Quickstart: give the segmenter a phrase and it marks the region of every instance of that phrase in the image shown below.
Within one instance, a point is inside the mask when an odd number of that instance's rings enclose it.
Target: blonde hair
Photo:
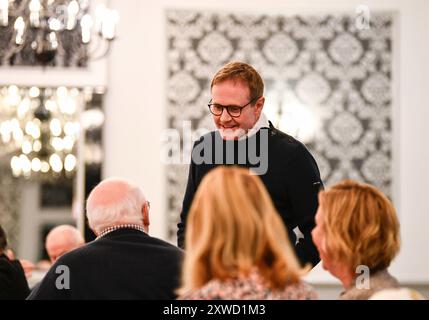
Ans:
[[[324,214],[322,225],[326,239],[326,252],[333,260],[340,261],[352,270],[361,265],[368,266],[371,271],[375,272],[387,268],[400,249],[399,223],[394,207],[386,196],[376,188],[368,184],[360,183],[351,180],[347,180],[319,193],[319,202]]]
[[[259,177],[250,174],[248,169],[234,167],[219,167],[213,170],[204,177],[197,191],[188,216],[185,247],[186,251],[182,277],[182,287],[178,290],[180,294],[200,288],[212,279],[224,280],[234,278],[240,275],[247,275],[255,266],[268,286],[275,289],[284,287],[288,284],[297,283],[302,275],[308,270],[301,269],[288,239],[283,223],[274,206],[269,195]]]
[[[246,63],[237,61],[233,61],[226,64],[219,70],[217,72],[213,78],[211,84],[211,89],[215,85],[222,82],[229,80],[238,81],[242,82],[248,86],[250,91],[250,95],[249,99],[252,100],[262,97],[264,92],[264,84],[262,79],[258,72],[250,65]]]

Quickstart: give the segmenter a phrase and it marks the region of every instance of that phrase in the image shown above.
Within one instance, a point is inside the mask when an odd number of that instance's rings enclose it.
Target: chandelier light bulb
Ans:
[[[58,118],[57,120],[56,118],[54,119],[52,119],[50,123],[50,128],[52,135],[57,136],[61,135],[62,128],[61,127],[61,123]]]
[[[35,158],[31,161],[32,169],[34,172],[38,172],[41,171],[42,167],[42,163],[39,158]]]
[[[18,45],[22,45],[24,42],[24,38],[25,24],[24,20],[22,16],[21,16],[16,19],[14,24],[15,34],[15,44]]]
[[[33,151],[37,153],[38,151],[39,153],[42,147],[42,145],[40,141],[40,140],[35,140],[33,144]]]
[[[31,0],[29,4],[30,16],[30,24],[32,27],[36,27],[36,28],[40,26],[40,17],[41,5],[39,0]]]
[[[79,5],[77,1],[75,0],[74,0],[70,2],[67,8],[67,30],[72,30],[75,28],[77,19],[77,15],[79,11]]]
[[[73,171],[76,166],[77,161],[75,156],[71,154],[68,154],[65,159],[64,166],[65,170],[69,172]]]
[[[51,142],[51,144],[54,148],[56,151],[61,152],[64,148],[64,144],[63,139],[62,139],[58,137],[54,137]]]
[[[17,143],[21,143],[23,139],[24,135],[22,130],[20,128],[16,129],[16,127],[13,132],[13,138]]]
[[[9,5],[9,0],[0,0],[0,26],[6,27],[8,25]]]
[[[22,151],[24,154],[28,154],[32,152],[32,145],[30,141],[24,141],[22,145]]]
[[[61,21],[56,18],[50,18],[48,21],[49,28],[53,31],[57,31],[61,30],[62,26]]]
[[[117,11],[115,10],[111,10],[107,9],[105,12],[103,19],[101,32],[103,37],[104,38],[108,40],[112,40],[115,38],[116,34],[116,27],[119,20],[119,15]]]
[[[88,14],[87,14],[82,17],[81,21],[82,39],[82,43],[87,44],[91,41],[91,31],[93,24],[92,17]]]
[[[11,164],[12,172],[14,176],[19,176],[21,173],[21,161],[19,157],[15,156],[13,156],[11,160]]]
[[[74,145],[74,141],[73,137],[72,137],[68,135],[66,136],[65,136],[63,140],[64,148],[65,150],[70,151],[72,150]]]
[[[105,5],[103,4],[98,4],[95,11],[95,16],[96,20],[95,27],[97,32],[101,33],[104,16],[107,9]]]
[[[32,169],[31,163],[27,156],[22,154],[20,156],[21,168],[24,175],[27,176],[31,173],[31,167]]]
[[[21,118],[25,118],[26,115],[30,108],[31,103],[29,99],[28,98],[24,98],[20,103],[18,107],[17,114],[18,114],[18,118],[23,119]]]
[[[42,173],[46,173],[50,170],[50,166],[48,162],[44,161],[42,161],[41,167],[41,171]]]
[[[56,96],[57,94],[58,99],[65,99],[67,97],[68,93],[68,89],[66,87],[62,86],[60,87],[58,87],[56,91]]]
[[[31,98],[35,98],[39,97],[40,93],[40,89],[37,87],[31,87],[29,91],[29,95]]]
[[[52,112],[57,110],[57,105],[55,101],[51,99],[50,99],[45,102],[45,107],[47,110]]]
[[[52,154],[49,159],[49,163],[53,171],[59,173],[63,169],[63,165],[60,156],[57,154]]]
[[[19,90],[17,86],[13,85],[12,85],[8,87],[8,91],[7,89],[9,95],[11,96],[15,96],[19,94]]]

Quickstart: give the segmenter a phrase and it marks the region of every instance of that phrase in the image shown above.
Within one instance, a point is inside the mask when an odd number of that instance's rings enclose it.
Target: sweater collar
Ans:
[[[248,138],[252,136],[258,132],[261,128],[270,128],[270,124],[267,118],[263,112],[262,112],[259,118],[253,127],[244,135],[237,140],[243,140]]]

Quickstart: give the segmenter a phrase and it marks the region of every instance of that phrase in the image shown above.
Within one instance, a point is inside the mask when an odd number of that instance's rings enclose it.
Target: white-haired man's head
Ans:
[[[89,225],[94,232],[98,235],[107,228],[127,224],[132,224],[142,226],[147,233],[149,226],[149,207],[145,197],[141,189],[137,186],[123,179],[111,178],[103,181],[96,186],[91,192],[87,200],[86,208]]]
[[[84,238],[78,230],[74,227],[70,225],[61,225],[52,229],[48,234],[46,238],[45,245],[46,250],[50,258],[52,263],[55,263],[58,258],[64,254],[73,250],[85,244]]]

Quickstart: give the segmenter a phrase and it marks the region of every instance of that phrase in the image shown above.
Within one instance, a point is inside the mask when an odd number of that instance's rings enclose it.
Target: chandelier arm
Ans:
[[[93,56],[100,50],[100,48],[105,41],[102,37],[100,34],[99,36],[95,37],[96,40],[95,45],[91,45],[93,50],[91,52],[87,52],[90,50],[89,45],[83,45],[79,56],[78,55],[77,62],[79,63],[83,60],[85,59],[90,60],[94,60]],[[94,43],[94,39],[93,42],[91,43]]]
[[[91,57],[92,62],[93,61],[96,61],[101,59],[103,58],[110,53],[112,45],[111,46],[111,41],[107,40],[106,41],[107,45],[103,53],[100,55],[96,57]]]
[[[55,35],[57,39],[58,43],[57,52],[59,57],[60,56],[62,59],[62,63],[64,67],[65,64],[65,60],[64,58],[66,54],[66,51],[63,45],[63,42],[60,37],[59,31],[54,31]]]
[[[26,9],[29,5],[29,1],[31,0],[22,0],[20,4],[17,8],[12,8],[14,9],[10,10],[8,14],[13,17],[18,18],[16,17],[22,16]]]

